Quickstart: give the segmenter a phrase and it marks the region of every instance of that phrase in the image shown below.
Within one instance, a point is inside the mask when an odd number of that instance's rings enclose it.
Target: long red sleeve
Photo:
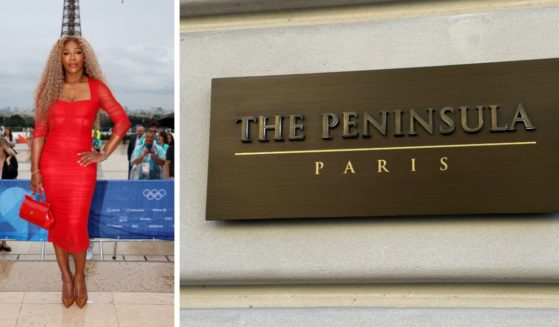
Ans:
[[[109,89],[103,82],[99,81],[98,90],[98,94],[100,107],[106,111],[112,120],[114,124],[113,133],[121,137],[124,137],[130,127],[130,122],[126,113],[123,108],[114,97]]]
[[[48,133],[48,120],[47,115],[40,115],[36,114],[35,117],[35,125],[33,135],[33,137],[46,137]]]

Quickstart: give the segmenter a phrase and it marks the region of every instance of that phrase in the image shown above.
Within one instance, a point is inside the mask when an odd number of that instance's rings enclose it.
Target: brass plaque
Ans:
[[[508,213],[546,213],[559,211],[559,137],[553,133],[559,131],[559,59],[536,60],[434,67],[276,76],[221,78],[212,80],[212,91],[207,206],[207,220],[310,218]]]

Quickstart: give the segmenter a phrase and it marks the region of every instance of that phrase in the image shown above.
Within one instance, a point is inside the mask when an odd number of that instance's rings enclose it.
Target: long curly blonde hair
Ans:
[[[104,76],[98,62],[95,54],[92,48],[85,38],[78,36],[63,36],[57,40],[53,46],[44,69],[38,86],[35,95],[35,114],[36,118],[44,118],[48,113],[48,109],[53,102],[60,97],[64,84],[65,74],[61,59],[62,51],[65,44],[70,41],[76,42],[81,48],[84,53],[84,74],[91,78],[104,81]]]

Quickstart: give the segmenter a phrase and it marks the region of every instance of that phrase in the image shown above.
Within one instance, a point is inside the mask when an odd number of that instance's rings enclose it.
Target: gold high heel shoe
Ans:
[[[85,276],[81,277],[83,278],[76,278],[76,280],[74,284],[75,290],[75,301],[79,308],[82,308],[87,304],[88,298],[85,281]]]
[[[75,300],[74,289],[74,282],[72,279],[68,280],[63,279],[62,282],[63,282],[62,289],[62,302],[66,308],[68,308],[72,305]]]

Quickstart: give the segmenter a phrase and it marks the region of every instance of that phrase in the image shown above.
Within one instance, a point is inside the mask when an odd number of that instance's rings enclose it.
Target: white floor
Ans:
[[[0,294],[0,303],[2,310],[0,317],[0,326],[5,327],[18,326],[88,326],[95,327],[156,326],[160,327],[173,326],[173,293],[146,293],[124,292],[89,292],[89,302],[82,310],[74,304],[69,308],[65,308],[60,302],[60,292],[5,292]]]
[[[114,243],[110,242],[103,243],[105,258],[101,261],[99,242],[94,243],[94,260],[88,262],[86,268],[89,303],[81,310],[75,305],[67,309],[61,304],[60,277],[51,244],[45,244],[45,259],[41,260],[41,244],[36,242],[25,242],[7,241],[12,248],[12,253],[0,252],[0,327],[23,326],[103,326],[163,326],[173,326],[174,278],[174,242],[123,242],[118,244],[116,261],[112,259]]]

